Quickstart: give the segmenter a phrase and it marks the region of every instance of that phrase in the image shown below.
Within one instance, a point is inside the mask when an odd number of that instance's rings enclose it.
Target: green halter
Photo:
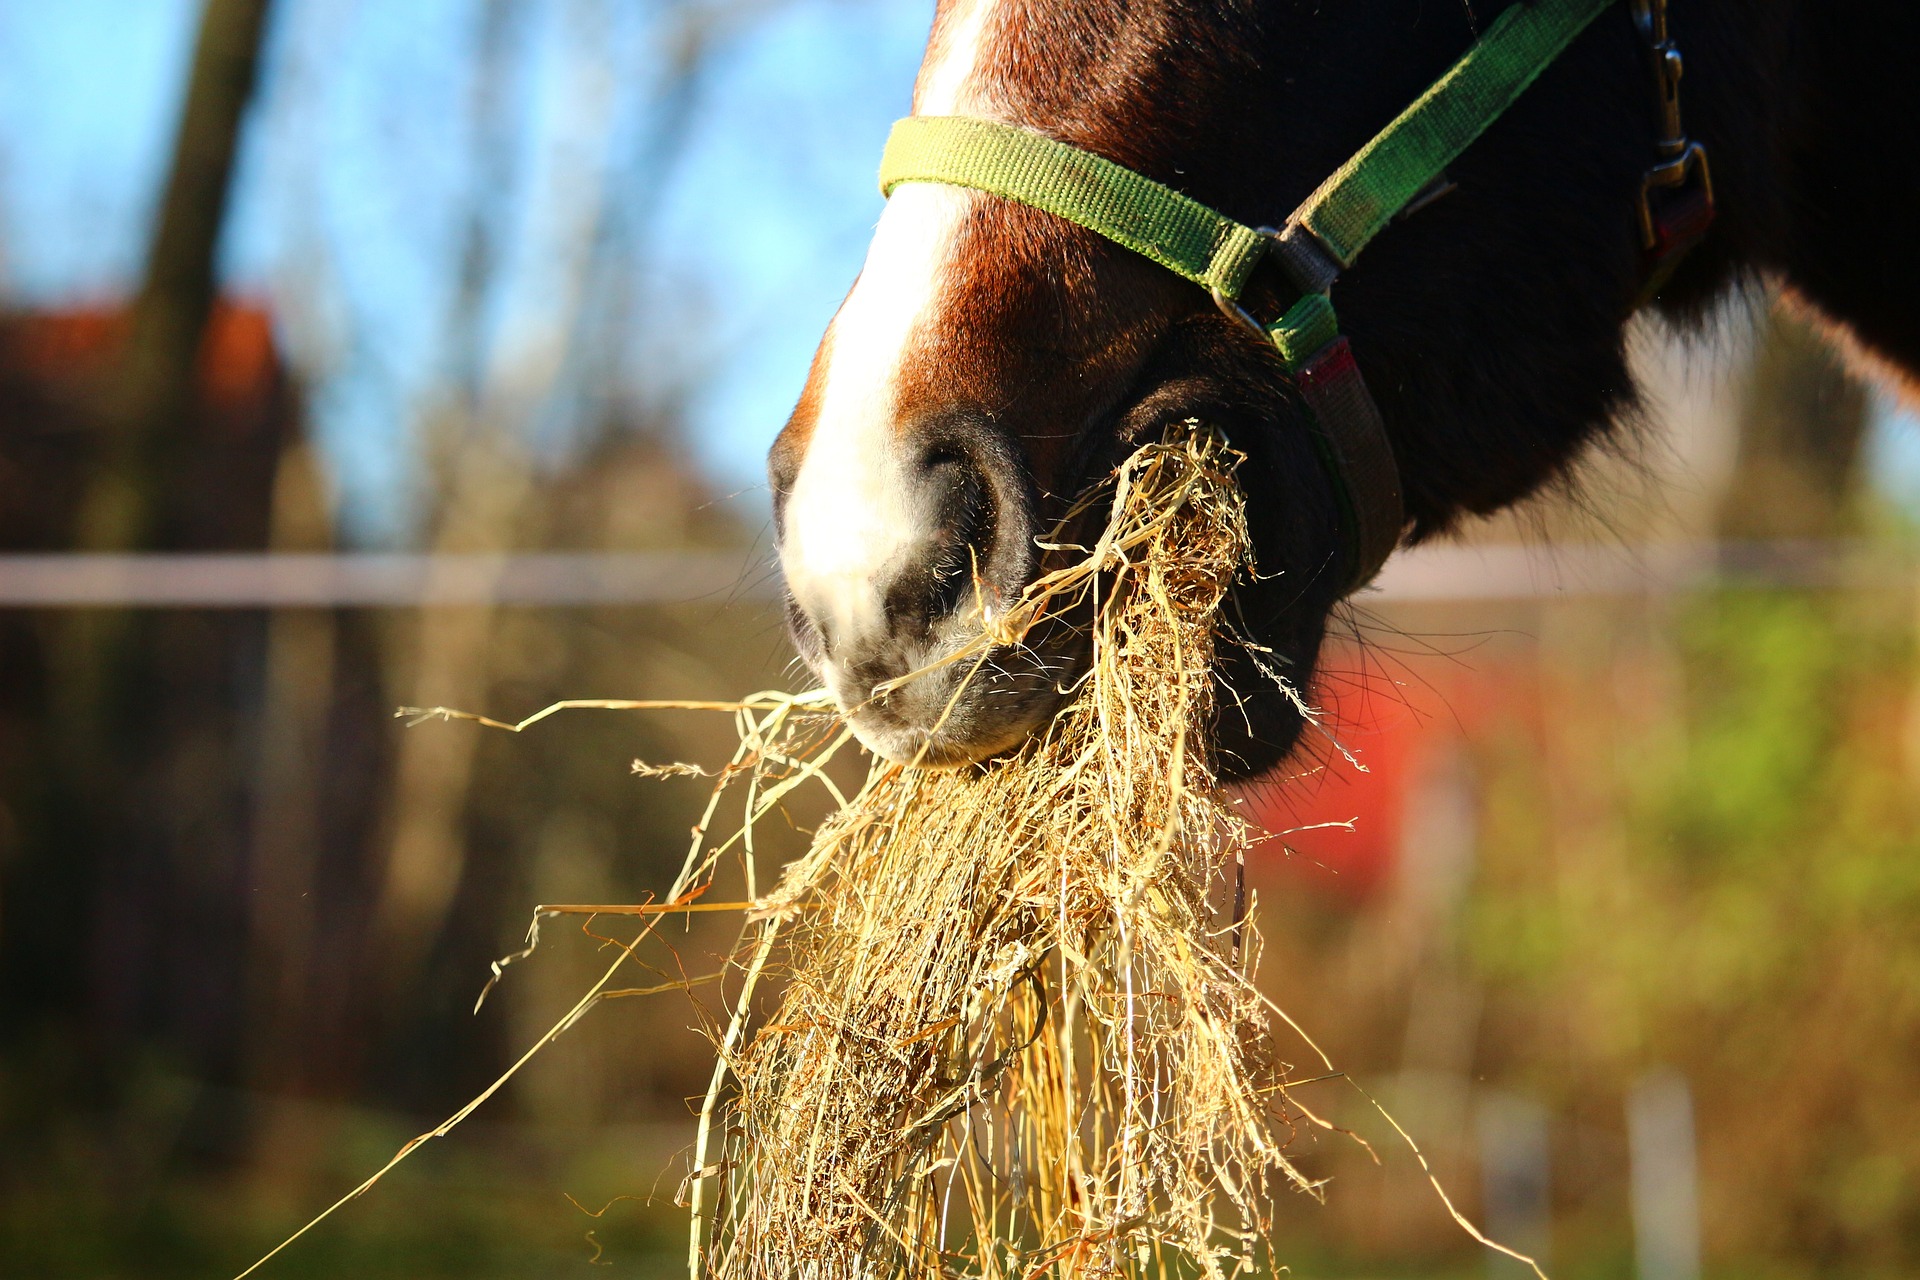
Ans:
[[[1352,538],[1349,590],[1369,582],[1404,533],[1405,519],[1397,467],[1380,415],[1340,332],[1329,293],[1338,275],[1385,225],[1443,177],[1443,172],[1612,0],[1534,0],[1511,4],[1451,68],[1305,200],[1280,231],[1250,228],[1116,163],[1022,128],[969,117],[909,117],[894,124],[880,167],[882,194],[908,181],[956,185],[1002,196],[1060,216],[1159,263],[1211,292],[1223,310],[1272,342],[1316,420],[1316,445],[1334,479]],[[1270,254],[1303,295],[1277,321],[1262,325],[1239,305],[1243,289]]]

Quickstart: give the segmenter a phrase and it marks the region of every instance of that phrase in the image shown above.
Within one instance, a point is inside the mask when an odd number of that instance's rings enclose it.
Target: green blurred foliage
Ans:
[[[596,1221],[568,1202],[563,1193],[603,1178],[610,1166],[632,1167],[634,1145],[655,1146],[652,1135],[621,1129],[574,1133],[578,1146],[556,1162],[554,1134],[478,1122],[455,1140],[431,1144],[360,1201],[268,1263],[260,1274],[285,1278],[337,1276],[479,1280],[536,1275],[664,1276],[679,1273],[685,1232],[668,1177],[664,1202],[649,1206],[617,1201]],[[289,1210],[317,1208],[311,1200],[296,1206],[265,1199],[245,1180],[177,1177],[133,1191],[120,1171],[92,1163],[77,1140],[68,1160],[0,1205],[0,1252],[8,1276],[145,1280],[232,1275],[280,1242],[289,1227]],[[324,1119],[333,1138],[317,1186],[339,1192],[381,1165],[412,1132],[389,1113],[347,1112]],[[587,1210],[603,1207],[579,1193]]]
[[[1920,680],[1907,595],[1723,591],[1688,600],[1650,626],[1617,623],[1613,634],[1545,657],[1546,752],[1520,731],[1482,748],[1488,791],[1482,877],[1468,905],[1468,952],[1506,1029],[1493,1064],[1578,1115],[1652,1065],[1673,1064],[1695,1084],[1708,1252],[1728,1274],[1911,1275],[1920,1258],[1920,884]]]

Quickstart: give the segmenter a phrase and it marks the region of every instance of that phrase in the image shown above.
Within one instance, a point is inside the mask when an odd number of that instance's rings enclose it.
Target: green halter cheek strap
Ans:
[[[1333,479],[1351,535],[1349,591],[1368,583],[1397,544],[1406,526],[1397,465],[1381,417],[1336,320],[1330,287],[1370,240],[1443,172],[1612,0],[1536,0],[1513,3],[1448,71],[1308,197],[1278,232],[1245,226],[1174,190],[1099,156],[1018,127],[970,117],[909,117],[895,123],[882,160],[879,185],[885,195],[904,182],[957,185],[1015,200],[1074,222],[1207,288],[1224,311],[1270,339],[1316,421],[1315,443]],[[1238,305],[1253,274],[1271,256],[1302,295],[1277,321],[1262,325]]]

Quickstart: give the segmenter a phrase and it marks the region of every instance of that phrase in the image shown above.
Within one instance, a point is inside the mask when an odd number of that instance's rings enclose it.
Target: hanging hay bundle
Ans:
[[[525,950],[496,962],[485,992],[537,948],[541,920],[563,915],[644,917],[647,922],[571,1009],[491,1085],[242,1273],[251,1273],[375,1184],[425,1142],[448,1134],[603,999],[697,985],[701,978],[625,990],[612,983],[662,921],[696,911],[749,911],[733,973],[742,977],[715,1037],[717,1056],[683,1190],[692,1212],[691,1280],[1204,1276],[1216,1280],[1256,1270],[1275,1191],[1320,1191],[1285,1155],[1298,1119],[1329,1127],[1290,1096],[1268,1015],[1286,1020],[1252,985],[1260,945],[1238,871],[1252,833],[1217,788],[1208,742],[1221,603],[1252,559],[1233,452],[1216,434],[1191,423],[1140,449],[1062,525],[1108,507],[1105,530],[1078,563],[1041,578],[956,660],[982,666],[1048,614],[1089,618],[1092,662],[1073,699],[1047,727],[1005,760],[951,772],[877,763],[850,800],[826,773],[852,736],[825,693],[761,693],[737,702],[567,700],[514,724],[444,707],[400,709],[411,720],[461,719],[519,732],[566,708],[718,710],[735,716],[739,746],[724,768],[634,765],[643,776],[707,775],[715,782],[680,871],[660,902],[537,907]],[[757,897],[754,830],[797,789],[819,782],[838,806],[770,893]],[[1490,1240],[1456,1211],[1410,1137],[1383,1111],[1457,1224],[1475,1240],[1544,1274],[1532,1260]],[[749,902],[706,901],[724,857],[740,853]],[[722,799],[745,792],[740,825],[717,820]],[[772,981],[784,981],[773,1011],[761,1011]]]
[[[1217,791],[1204,733],[1210,718],[1216,611],[1250,553],[1233,455],[1213,432],[1186,429],[1135,454],[1114,478],[1111,523],[1081,564],[1040,581],[987,644],[1012,638],[1043,609],[1091,603],[1094,657],[1083,689],[1049,727],[1008,760],[958,772],[879,766],[760,906],[750,966],[704,1115],[694,1183],[694,1273],[743,1280],[791,1276],[1228,1274],[1251,1264],[1275,1178],[1310,1187],[1283,1154],[1292,1126],[1264,1003],[1249,979],[1258,945],[1235,871],[1247,832]],[[755,1030],[748,1015],[757,982],[771,965],[787,978],[777,1010]]]

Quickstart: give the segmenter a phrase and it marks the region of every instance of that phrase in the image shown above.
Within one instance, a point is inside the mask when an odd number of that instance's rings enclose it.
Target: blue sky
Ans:
[[[758,485],[763,451],[797,395],[814,343],[855,273],[880,204],[872,179],[888,124],[905,109],[931,14],[931,0],[796,0],[753,8],[715,43],[672,163],[656,163],[664,36],[691,6],[611,0],[524,0],[507,44],[508,192],[495,223],[500,263],[485,315],[484,359],[508,381],[539,371],[575,312],[613,296],[604,272],[567,265],[595,238],[584,217],[625,237],[623,358],[641,394],[680,413],[699,461],[727,488]],[[313,383],[314,414],[352,522],[369,541],[405,538],[419,422],[449,372],[448,317],[473,189],[500,175],[473,172],[474,0],[278,0],[263,90],[249,126],[221,260],[228,287],[274,301],[286,346]],[[52,305],[114,297],[134,279],[175,118],[198,0],[0,0],[0,291],[11,305]],[[557,449],[569,431],[565,404],[526,405],[526,430]]]

